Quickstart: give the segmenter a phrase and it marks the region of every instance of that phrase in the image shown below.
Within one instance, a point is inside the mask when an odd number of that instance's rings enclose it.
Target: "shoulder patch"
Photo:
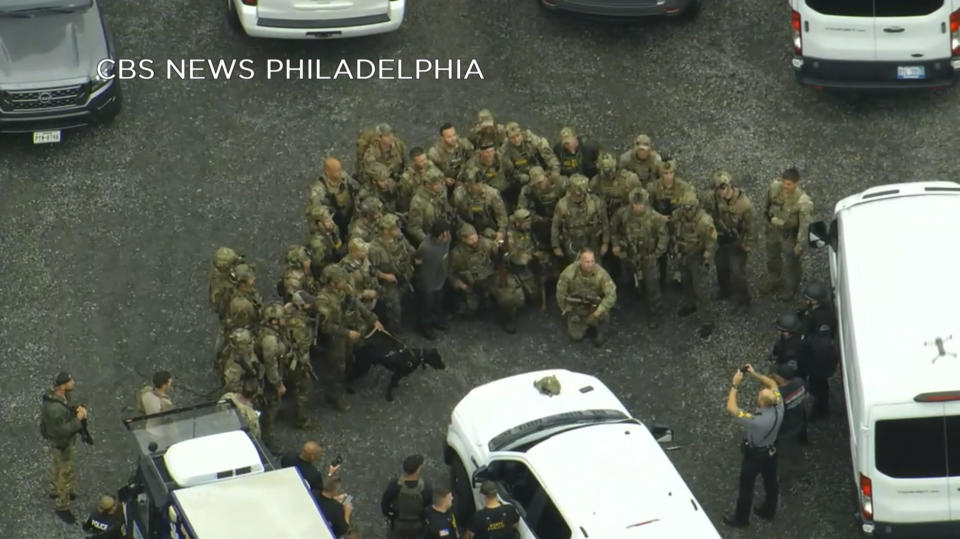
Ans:
[[[742,410],[738,411],[737,416],[738,418],[751,419],[754,417],[751,413]]]

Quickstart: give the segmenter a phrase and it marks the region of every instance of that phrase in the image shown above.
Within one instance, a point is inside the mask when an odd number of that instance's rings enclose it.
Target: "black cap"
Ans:
[[[423,465],[424,461],[423,455],[417,454],[415,455],[411,455],[405,458],[403,462],[403,469],[404,473],[411,474],[415,472]]]
[[[68,372],[62,371],[55,376],[54,381],[54,387],[58,387],[67,383],[73,378]]]
[[[481,142],[479,146],[479,150],[483,150],[495,147],[495,143],[491,140],[488,139]]]
[[[797,360],[790,360],[786,362],[778,364],[776,368],[776,374],[787,380],[789,380],[797,376],[799,371]]]

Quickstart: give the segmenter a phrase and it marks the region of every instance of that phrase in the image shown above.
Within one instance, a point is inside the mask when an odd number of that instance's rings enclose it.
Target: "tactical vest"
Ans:
[[[456,146],[453,150],[449,150],[441,140],[434,147],[437,154],[440,158],[441,163],[438,164],[446,177],[457,178],[462,171],[463,166],[469,160],[470,156],[464,147],[462,141],[458,140]]]
[[[550,188],[546,190],[541,190],[532,185],[527,187],[527,199],[531,202],[533,207],[529,208],[535,214],[543,217],[552,218],[557,204],[563,195],[560,190],[555,184],[551,184]]]
[[[655,154],[652,150],[648,159],[641,161],[637,159],[635,152],[631,152],[629,161],[624,168],[633,172],[637,175],[642,183],[645,187],[658,176],[658,172],[656,166],[657,159]]]
[[[503,191],[508,187],[508,183],[502,172],[502,165],[499,155],[495,155],[493,163],[489,165],[484,165],[480,163],[479,159],[476,160],[475,164],[480,173],[480,178],[482,182],[494,188],[499,192]]]
[[[344,215],[349,214],[353,204],[353,198],[349,188],[347,178],[342,175],[335,191],[324,178],[320,178],[326,191],[326,198],[329,204],[336,212]]]
[[[623,225],[621,244],[626,247],[627,254],[630,258],[641,257],[654,254],[657,248],[658,238],[658,225],[665,227],[665,223],[659,223],[655,215],[648,209],[641,215],[634,214],[629,207],[623,210],[626,214],[623,218],[622,227]]]
[[[803,205],[812,205],[812,202],[798,185],[793,195],[789,196],[783,194],[780,181],[774,181],[771,185],[768,195],[769,205],[767,216],[768,220],[775,217],[782,219],[785,224],[781,227],[785,231],[797,231],[800,225],[800,213]]]
[[[602,231],[600,228],[602,224],[598,200],[592,195],[586,193],[584,202],[577,204],[568,198],[565,206],[566,212],[563,217],[563,233],[568,240],[579,240],[592,239],[601,235]]]
[[[372,250],[374,247],[380,251],[379,255],[384,260],[378,260],[377,269],[385,273],[391,273],[397,276],[400,281],[409,281],[412,276],[413,270],[412,258],[407,247],[406,239],[398,239],[391,241],[385,241],[379,238],[373,242]]]
[[[492,257],[492,245],[491,241],[485,238],[481,237],[475,246],[471,247],[463,243],[454,248],[455,252],[455,260],[453,261],[456,267],[455,271],[461,274],[468,276],[468,284],[474,284],[485,280],[494,274],[495,269]]]
[[[413,487],[408,486],[405,480],[401,478],[396,482],[400,488],[395,502],[396,514],[394,522],[394,529],[399,530],[414,530],[422,528],[422,517],[424,506],[423,494],[424,488],[424,480],[418,479],[417,484]]]
[[[508,144],[507,149],[505,153],[505,157],[510,160],[513,166],[518,172],[526,174],[530,168],[541,164],[538,155],[537,148],[528,140],[526,140],[518,147]]]
[[[592,275],[584,274],[578,267],[568,284],[568,295],[582,299],[599,301],[604,297],[601,276],[599,269],[595,269]],[[585,310],[593,310],[588,306],[580,304],[574,304],[574,308],[581,308]]]
[[[744,195],[743,192],[738,189],[730,201],[724,200],[718,196],[714,195],[712,207],[714,218],[714,223],[718,233],[718,240],[722,243],[732,243],[740,239],[743,234],[743,211],[738,211],[738,204]]]
[[[528,231],[522,231],[512,227],[508,232],[509,255],[511,264],[519,266],[523,265],[522,260],[523,256],[528,254],[533,256],[538,249],[536,243],[535,237]]]
[[[606,203],[608,215],[612,215],[620,208],[629,203],[629,193],[634,189],[643,186],[640,182],[631,182],[630,171],[621,170],[616,172],[612,179],[607,179],[599,177],[597,183],[598,188],[594,193],[602,198]]]
[[[561,175],[568,176],[580,172],[582,157],[582,143],[575,153],[570,153],[561,147],[559,158],[560,164],[560,171]]]
[[[474,225],[481,233],[483,229],[489,228],[495,230],[499,228],[493,211],[492,196],[484,191],[474,194],[464,187],[463,196],[460,203],[461,213],[466,221]]]
[[[687,183],[676,177],[670,187],[666,187],[661,181],[654,182],[650,190],[652,206],[658,212],[664,215],[671,215],[679,205],[681,197],[690,187]]]
[[[687,255],[704,249],[701,233],[701,228],[705,225],[704,221],[707,216],[703,210],[699,210],[693,219],[679,219],[676,223],[676,234],[675,238],[678,249],[681,255]]]
[[[283,367],[290,352],[288,344],[281,333],[272,327],[264,324],[260,329],[255,345],[255,354],[263,361],[268,360],[264,357],[262,344],[266,337],[271,336],[275,337],[277,344],[277,352],[276,359],[280,367]]]

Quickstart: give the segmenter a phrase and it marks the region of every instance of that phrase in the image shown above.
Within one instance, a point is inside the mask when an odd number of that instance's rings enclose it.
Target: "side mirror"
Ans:
[[[829,229],[826,222],[822,221],[809,223],[808,230],[808,242],[811,248],[820,248],[824,247],[828,244],[833,245],[833,235]]]
[[[492,479],[487,466],[481,466],[474,471],[472,475],[472,485],[477,486],[484,481]]]
[[[651,433],[658,443],[668,443],[673,441],[673,432],[670,426],[654,424],[649,429]]]

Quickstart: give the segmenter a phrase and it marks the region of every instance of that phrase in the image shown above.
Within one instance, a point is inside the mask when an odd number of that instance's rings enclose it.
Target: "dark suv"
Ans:
[[[34,133],[34,143],[59,142],[61,130],[107,121],[116,115],[122,106],[119,84],[113,78],[113,63],[102,60],[115,60],[113,45],[95,0],[0,0],[0,133]]]

